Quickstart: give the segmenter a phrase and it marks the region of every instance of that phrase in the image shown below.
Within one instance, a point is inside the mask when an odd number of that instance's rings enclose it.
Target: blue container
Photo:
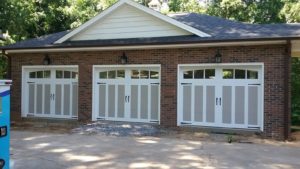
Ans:
[[[10,154],[9,150],[10,146],[10,89],[11,81],[9,80],[0,80],[0,169],[3,167],[3,169],[9,169],[9,162]]]

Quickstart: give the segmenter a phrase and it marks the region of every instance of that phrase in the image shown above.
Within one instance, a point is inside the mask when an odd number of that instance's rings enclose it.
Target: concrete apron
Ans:
[[[82,169],[89,168],[104,168],[108,169],[119,168],[139,169],[144,168],[172,169],[211,168],[299,168],[300,164],[299,158],[300,156],[300,149],[294,147],[273,145],[253,144],[244,144],[236,143],[230,144],[223,142],[192,141],[173,138],[139,137],[118,137],[98,135],[62,134],[57,134],[21,131],[12,131],[11,150],[11,157],[13,168],[17,169],[26,168],[26,169],[37,168],[49,169],[60,168]]]

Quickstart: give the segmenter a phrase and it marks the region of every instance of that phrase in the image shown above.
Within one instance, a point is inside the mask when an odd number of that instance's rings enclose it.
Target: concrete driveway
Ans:
[[[89,168],[106,169],[121,169],[125,168],[134,169],[173,169],[224,168],[236,169],[245,168],[252,168],[259,169],[264,168],[277,169],[275,168],[286,169],[293,168],[300,169],[300,148],[283,145],[249,144],[214,142],[192,141],[173,138],[137,137],[119,137],[95,135],[65,134],[44,133],[24,131],[11,131],[11,156],[13,168],[18,169],[58,169],[62,168],[81,169]]]

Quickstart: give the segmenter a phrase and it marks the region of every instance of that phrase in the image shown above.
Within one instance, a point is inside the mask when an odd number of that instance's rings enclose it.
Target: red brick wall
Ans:
[[[284,139],[287,124],[284,123],[286,115],[285,106],[285,82],[286,74],[287,66],[285,59],[288,55],[287,45],[271,45],[270,46],[230,47],[221,47],[219,48],[223,57],[223,63],[258,62],[264,62],[265,66],[264,121],[264,135],[271,138]],[[199,63],[213,63],[216,48],[192,48],[188,49],[168,49],[146,50],[135,50],[125,51],[128,58],[128,64],[161,64],[161,83],[161,124],[164,126],[176,126],[177,120],[177,68],[178,64]],[[119,57],[123,51],[97,51],[99,52],[49,53],[53,65],[79,65],[79,120],[91,120],[92,108],[92,65],[113,65],[120,64]],[[11,73],[13,82],[12,93],[12,100],[11,111],[13,120],[19,120],[21,115],[21,69],[23,65],[41,65],[44,55],[42,54],[11,54]]]

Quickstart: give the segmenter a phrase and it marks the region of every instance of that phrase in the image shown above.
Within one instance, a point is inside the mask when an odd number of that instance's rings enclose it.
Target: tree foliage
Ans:
[[[300,58],[293,58],[292,61],[292,77],[291,75],[292,81],[292,113],[293,111],[292,118],[292,123],[295,125],[300,125],[300,89]]]
[[[280,12],[280,16],[283,18],[285,18],[286,22],[289,23],[300,22],[300,1],[296,1],[298,0],[294,1],[287,1]]]
[[[217,16],[228,19],[242,21],[249,21],[249,12],[251,8],[250,5],[248,7],[245,1],[239,0],[217,0],[208,7],[207,12],[209,14],[215,16]]]
[[[204,6],[199,5],[198,0],[170,0],[169,3],[170,11],[173,12],[188,12],[201,13],[205,13],[205,9]]]

